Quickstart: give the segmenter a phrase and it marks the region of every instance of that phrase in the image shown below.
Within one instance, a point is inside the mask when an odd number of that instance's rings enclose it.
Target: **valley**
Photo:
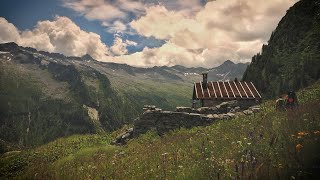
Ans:
[[[320,4],[319,0],[281,1],[191,1],[160,1],[156,4],[148,1],[64,1],[52,1],[54,8],[50,7],[47,14],[41,11],[34,11],[38,14],[54,16],[54,20],[37,20],[37,25],[27,26],[16,21],[17,16],[11,13],[3,18],[0,10],[0,179],[219,179],[319,179],[320,153]],[[2,2],[3,7],[9,2]],[[28,13],[28,18],[35,14]]]
[[[246,64],[234,64],[230,60],[218,67],[210,69],[200,68],[187,68],[182,66],[143,68],[134,67],[123,64],[109,63],[96,61],[88,55],[81,57],[67,57],[60,54],[43,52],[30,48],[21,47],[14,43],[0,44],[1,58],[0,56],[1,80],[0,92],[2,120],[1,118],[1,127],[2,152],[7,150],[6,143],[18,143],[20,147],[33,147],[51,141],[56,138],[74,134],[106,132],[111,132],[119,128],[126,123],[131,123],[142,111],[142,107],[148,103],[172,111],[177,106],[190,106],[191,102],[193,82],[201,80],[201,72],[209,71],[209,76],[212,80],[240,78],[245,69]],[[98,117],[94,121],[88,114],[88,107],[96,112]],[[223,77],[217,74],[227,74]]]

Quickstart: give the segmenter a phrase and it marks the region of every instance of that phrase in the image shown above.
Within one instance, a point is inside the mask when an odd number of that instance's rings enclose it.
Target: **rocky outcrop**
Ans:
[[[121,145],[125,144],[127,140],[132,138],[133,136],[133,128],[128,128],[130,129],[125,129],[127,130],[123,132],[117,136],[115,140],[111,142],[111,145]]]
[[[224,102],[219,105],[215,107],[204,107],[196,109],[191,108],[187,107],[177,107],[175,111],[163,111],[155,106],[149,105],[144,105],[144,113],[138,118],[134,120],[133,128],[128,129],[124,132],[117,136],[117,137],[113,144],[125,144],[128,139],[138,136],[145,133],[150,130],[154,130],[156,132],[160,135],[172,130],[181,128],[182,127],[186,128],[190,128],[198,126],[205,126],[209,125],[216,120],[224,120],[236,118],[236,117],[246,115],[250,115],[256,112],[260,111],[260,106],[255,106],[248,108],[250,109],[242,110],[237,105],[237,101],[232,101],[228,102]]]

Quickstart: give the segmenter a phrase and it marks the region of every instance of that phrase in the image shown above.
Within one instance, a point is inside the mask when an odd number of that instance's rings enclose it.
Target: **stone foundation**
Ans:
[[[128,139],[133,138],[145,133],[150,130],[154,130],[160,135],[172,130],[178,129],[182,127],[186,128],[190,128],[198,126],[205,126],[209,125],[215,121],[215,120],[230,119],[245,115],[250,115],[256,112],[260,111],[260,106],[255,106],[251,107],[243,111],[238,105],[238,101],[231,101],[229,102],[224,102],[214,107],[204,107],[196,109],[191,108],[187,107],[177,107],[175,112],[171,111],[164,111],[154,106],[145,106],[144,108],[145,112],[138,118],[134,120],[133,127],[125,132],[121,133],[113,143],[114,144],[124,144]]]
[[[152,129],[156,131],[159,135],[163,135],[164,133],[181,127],[190,128],[196,126],[203,126],[208,125],[214,121],[215,120],[204,115],[192,113],[179,112],[163,111],[153,111],[147,110],[149,111],[144,112],[142,116],[134,121],[134,130],[133,135],[136,136],[147,132],[147,131]]]

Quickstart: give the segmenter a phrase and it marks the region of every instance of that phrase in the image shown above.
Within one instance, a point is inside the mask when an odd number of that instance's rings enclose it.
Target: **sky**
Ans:
[[[1,0],[0,13],[0,43],[15,42],[20,46],[31,47],[44,51],[61,53],[67,56],[81,56],[88,54],[100,61],[122,63],[142,67],[165,66],[182,65],[188,67],[204,67],[208,68],[216,66],[227,60],[231,60],[235,62],[250,62],[253,55],[261,51],[262,44],[266,44],[272,32],[286,12],[298,0],[188,0],[45,0]]]

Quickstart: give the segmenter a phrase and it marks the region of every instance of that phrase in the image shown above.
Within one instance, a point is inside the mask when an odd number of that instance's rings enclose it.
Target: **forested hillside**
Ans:
[[[317,0],[301,0],[288,10],[286,14],[279,23],[277,28],[272,33],[267,45],[263,45],[261,52],[254,56],[251,63],[247,69],[242,79],[248,81],[253,81],[259,90],[261,90],[265,97],[273,97],[290,90],[296,90],[300,88],[308,86],[318,80],[320,76],[320,6],[320,2]]]

